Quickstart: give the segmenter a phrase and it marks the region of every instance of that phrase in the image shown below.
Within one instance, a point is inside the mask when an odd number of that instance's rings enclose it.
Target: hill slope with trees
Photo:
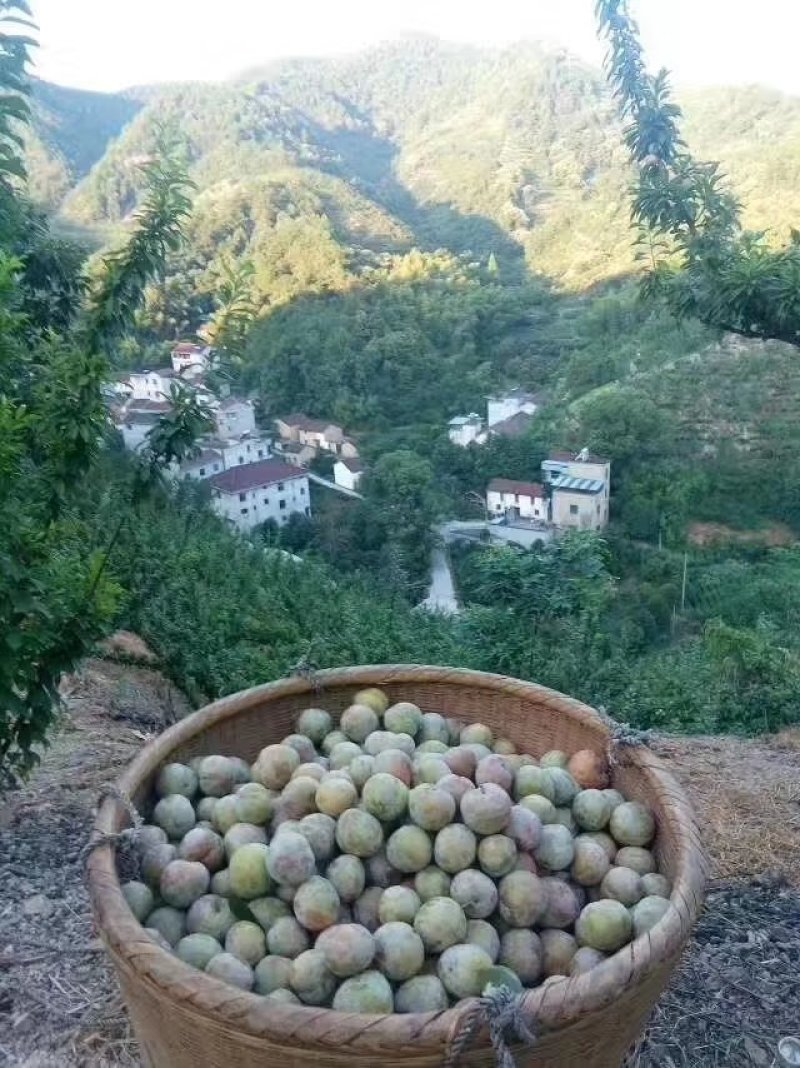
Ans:
[[[632,268],[626,196],[630,173],[613,101],[601,73],[570,56],[523,43],[501,51],[450,45],[429,38],[412,38],[344,58],[279,62],[229,83],[157,87],[123,96],[85,93],[37,83],[36,139],[52,148],[51,165],[67,168],[49,195],[77,184],[63,205],[65,216],[82,223],[115,223],[130,210],[136,190],[130,159],[152,149],[156,121],[177,126],[200,194],[211,199],[235,250],[237,225],[233,205],[256,217],[278,189],[286,189],[284,211],[303,221],[325,216],[344,254],[363,245],[383,249],[412,244],[505,259],[509,268],[524,255],[528,269],[576,289]],[[786,228],[794,217],[800,173],[800,102],[763,88],[688,91],[684,98],[689,142],[703,158],[720,159],[745,207],[746,223]],[[35,154],[31,166],[34,187],[47,181],[47,161]],[[298,185],[317,194],[295,200]],[[239,244],[253,244],[253,234],[239,235]],[[261,247],[267,235],[257,233],[254,245]]]

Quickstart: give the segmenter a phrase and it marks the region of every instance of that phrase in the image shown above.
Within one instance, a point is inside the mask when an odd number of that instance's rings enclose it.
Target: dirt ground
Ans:
[[[690,525],[688,536],[690,542],[701,547],[718,544],[761,545],[772,547],[786,547],[797,541],[793,532],[786,524],[776,523],[758,530],[738,530],[720,523],[709,523],[697,522]]]
[[[140,1064],[121,1000],[92,927],[82,875],[81,851],[88,837],[98,788],[113,779],[147,739],[188,709],[182,696],[153,669],[93,659],[63,685],[67,711],[62,728],[31,782],[0,805],[0,1065],[29,1068],[134,1068]],[[778,1039],[800,1029],[800,730],[746,742],[728,738],[672,738],[659,749],[692,795],[706,835],[714,872],[706,909],[682,965],[653,1014],[650,1027],[630,1060],[631,1068],[771,1067]],[[115,650],[129,657],[137,650],[126,642]]]

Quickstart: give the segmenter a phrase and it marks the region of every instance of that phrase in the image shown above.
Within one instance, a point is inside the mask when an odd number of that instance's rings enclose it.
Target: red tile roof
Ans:
[[[231,468],[214,476],[209,480],[213,486],[222,492],[231,494],[271,485],[278,482],[305,477],[296,467],[273,460],[264,460]]]
[[[344,465],[353,473],[363,472],[364,468],[364,464],[360,459],[340,457],[338,461]]]
[[[203,346],[194,343],[183,342],[176,344],[172,350],[172,353],[179,355],[191,355],[197,353],[202,353],[204,350]]]
[[[492,492],[507,493],[534,498],[544,498],[545,494],[542,484],[510,480],[502,478],[496,478],[491,480],[488,486],[488,491]]]

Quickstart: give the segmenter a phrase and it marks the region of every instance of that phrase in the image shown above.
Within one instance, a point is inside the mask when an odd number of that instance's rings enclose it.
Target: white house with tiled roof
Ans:
[[[529,520],[538,520],[545,522],[548,518],[546,494],[542,484],[499,478],[490,480],[487,489],[486,507],[488,515],[492,517],[505,517]]]
[[[450,442],[463,448],[473,443],[479,444],[485,442],[486,436],[483,421],[478,413],[473,412],[467,415],[456,416],[449,420],[448,427],[448,435]]]
[[[128,397],[123,405],[111,408],[111,419],[121,434],[125,447],[131,451],[139,451],[146,442],[148,434],[163,416],[171,410],[170,402],[164,400],[136,399]]]
[[[170,397],[172,384],[179,376],[172,367],[153,370],[145,370],[129,373],[125,378],[131,389],[131,395],[134,400],[149,400],[162,401]]]
[[[334,479],[337,485],[352,491],[356,491],[364,471],[364,466],[361,460],[353,458],[342,457],[335,462],[333,467]]]
[[[521,482],[500,478],[493,479],[487,487],[486,502],[487,514],[495,523],[503,522],[512,527],[530,525],[537,527],[546,524],[553,530],[582,529],[600,530],[607,526],[609,518],[611,460],[590,453],[586,448],[578,452],[554,451],[542,464],[544,484]]]
[[[171,359],[173,370],[179,374],[196,369],[200,371],[207,370],[210,362],[211,352],[210,347],[201,345],[191,342],[178,342],[171,351]]]
[[[219,403],[214,414],[217,432],[220,437],[227,438],[237,437],[246,434],[254,434],[256,430],[255,407],[252,401],[244,398],[229,397]]]
[[[503,393],[487,397],[487,423],[490,429],[497,424],[509,419],[519,413],[534,414],[540,406],[540,399],[538,395],[519,389],[513,389]]]
[[[271,459],[234,467],[212,476],[209,481],[212,488],[212,503],[216,511],[240,530],[248,530],[271,519],[283,525],[292,514],[311,515],[311,507],[308,477],[302,469]]]
[[[281,443],[297,443],[319,450],[329,452],[341,457],[357,458],[359,454],[356,442],[344,434],[343,426],[321,419],[311,418],[302,413],[293,413],[289,415],[276,417],[274,421]]]

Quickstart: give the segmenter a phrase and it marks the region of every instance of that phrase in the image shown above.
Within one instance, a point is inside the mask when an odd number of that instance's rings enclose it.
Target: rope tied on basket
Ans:
[[[610,736],[606,750],[606,756],[610,767],[614,767],[620,764],[620,751],[625,748],[645,746],[655,749],[660,736],[658,732],[651,729],[641,730],[634,728],[629,723],[619,722],[609,715],[603,706],[599,706],[598,711],[602,719],[610,731]]]
[[[98,800],[98,809],[103,800],[110,797],[122,804],[131,820],[131,826],[118,832],[95,832],[82,850],[80,856],[81,863],[85,863],[95,848],[108,844],[115,846],[133,847],[137,843],[140,831],[144,824],[144,820],[129,797],[125,793],[112,783],[106,783],[100,789]]]
[[[318,678],[317,673],[319,669],[319,665],[310,660],[306,654],[297,661],[290,671],[290,675],[302,678],[309,682],[318,696],[322,691],[322,686]]]
[[[534,1046],[538,1037],[524,1010],[524,994],[518,994],[505,987],[494,987],[487,993],[475,1000],[463,1018],[463,1023],[457,1035],[450,1044],[442,1068],[456,1068],[465,1051],[485,1024],[488,1028],[497,1068],[516,1068],[516,1063],[506,1038],[510,1034],[529,1046]]]

